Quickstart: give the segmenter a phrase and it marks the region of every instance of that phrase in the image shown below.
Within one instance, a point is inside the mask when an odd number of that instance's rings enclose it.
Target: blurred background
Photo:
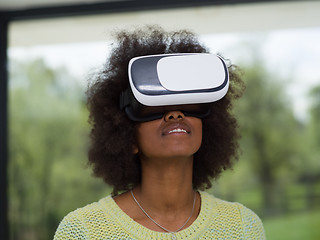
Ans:
[[[9,25],[8,40],[8,105],[8,156],[8,207],[10,240],[40,240],[52,239],[59,222],[69,212],[108,195],[111,189],[100,180],[93,177],[87,163],[88,135],[90,130],[85,94],[88,77],[102,67],[112,46],[112,33],[119,29],[131,29],[148,24],[158,24],[167,30],[188,29],[198,34],[201,41],[214,53],[218,53],[241,68],[247,86],[244,96],[235,104],[235,113],[239,119],[241,135],[241,157],[232,170],[226,171],[208,192],[226,200],[240,202],[255,211],[263,221],[268,239],[320,239],[320,60],[320,1],[266,1],[251,3],[223,4],[145,9],[79,16],[12,21]]]

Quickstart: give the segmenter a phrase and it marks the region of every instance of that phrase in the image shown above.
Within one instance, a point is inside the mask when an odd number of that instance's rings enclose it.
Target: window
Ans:
[[[289,213],[295,219],[301,219],[296,229],[303,231],[301,236],[310,237],[307,229],[299,226],[319,223],[319,200],[320,168],[318,159],[320,139],[318,125],[320,72],[317,65],[320,61],[320,28],[318,11],[320,4],[316,2],[289,2],[228,5],[117,13],[87,16],[11,22],[9,30],[9,214],[11,239],[51,239],[59,222],[68,212],[109,194],[110,189],[98,180],[91,177],[90,168],[86,168],[86,154],[89,130],[85,105],[85,93],[87,74],[102,66],[111,46],[111,34],[114,29],[130,28],[147,23],[160,25],[169,30],[187,28],[197,33],[210,50],[221,54],[243,69],[247,83],[247,91],[236,107],[236,113],[239,119],[243,138],[240,143],[243,153],[233,172],[226,172],[210,192],[225,199],[239,201],[258,212],[265,222],[268,238],[273,239],[273,235],[295,239],[287,232],[277,234],[276,225],[293,221],[287,218]],[[269,221],[271,215],[277,217]]]

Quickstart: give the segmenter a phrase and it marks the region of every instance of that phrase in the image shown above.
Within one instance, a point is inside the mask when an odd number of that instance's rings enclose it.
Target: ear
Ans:
[[[139,150],[139,147],[138,149],[137,145],[134,144],[132,149],[132,153],[135,155],[138,154]]]

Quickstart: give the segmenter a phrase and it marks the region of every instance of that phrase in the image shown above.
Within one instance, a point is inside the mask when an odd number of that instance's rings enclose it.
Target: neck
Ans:
[[[160,161],[159,160],[155,161],[141,161],[142,173],[141,185],[135,189],[137,194],[145,207],[151,210],[168,215],[170,213],[177,213],[185,210],[186,208],[189,212],[195,194],[192,188],[192,180],[193,158],[191,157],[187,159],[168,159]]]
[[[181,159],[167,159],[148,161],[141,159],[141,165],[142,175],[141,184],[133,189],[134,195],[138,204],[134,200],[133,196],[128,192],[115,199],[119,206],[133,219],[137,222],[150,229],[156,231],[168,231],[172,232],[179,231],[189,226],[194,222],[198,215],[200,210],[200,196],[192,189],[192,183],[193,157]],[[139,204],[142,209],[138,208]],[[144,211],[148,214],[143,213]]]

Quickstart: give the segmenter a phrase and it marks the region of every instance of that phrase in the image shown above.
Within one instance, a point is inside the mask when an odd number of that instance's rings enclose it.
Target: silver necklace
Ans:
[[[172,239],[175,240],[176,238],[175,233],[176,233],[182,229],[189,221],[193,214],[195,206],[196,198],[196,192],[194,195],[193,205],[192,209],[191,214],[184,224],[178,229],[174,231],[171,231],[162,226],[153,219],[150,216],[142,207],[135,197],[132,190],[131,189],[131,194],[134,200],[145,215],[154,223],[159,227],[165,231],[172,234]]]

